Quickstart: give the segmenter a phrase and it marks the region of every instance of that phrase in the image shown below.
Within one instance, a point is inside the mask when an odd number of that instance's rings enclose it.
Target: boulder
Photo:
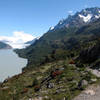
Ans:
[[[88,81],[84,80],[83,80],[81,81],[80,81],[78,85],[79,89],[82,89],[83,87],[88,85]]]
[[[47,86],[47,88],[54,88],[54,83],[48,83]]]
[[[87,86],[88,85],[88,81],[84,80],[83,79],[81,85],[83,86]]]

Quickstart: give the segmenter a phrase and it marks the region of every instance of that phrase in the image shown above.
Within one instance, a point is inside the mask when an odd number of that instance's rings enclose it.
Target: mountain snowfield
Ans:
[[[26,42],[31,41],[37,38],[27,33],[25,33],[22,31],[16,31],[12,33],[14,34],[11,36],[0,36],[0,41],[1,41],[12,46],[14,48],[20,48],[18,49],[24,48],[30,45],[30,44],[27,43],[26,45]]]
[[[91,20],[92,16],[92,14],[88,14],[87,16],[82,16],[84,15],[79,14],[79,17],[82,18],[84,22],[89,22]],[[98,16],[97,15],[97,17],[98,17]]]
[[[73,15],[69,15],[68,18],[61,20],[59,22],[56,26],[52,27],[50,27],[49,31],[51,31],[59,29],[65,27],[67,27],[72,26],[70,27],[74,26],[78,26],[78,28],[81,24],[81,26],[84,25],[89,24],[87,23],[92,22],[100,18],[100,8],[96,7],[94,8],[88,8],[81,10],[83,11],[77,12]]]

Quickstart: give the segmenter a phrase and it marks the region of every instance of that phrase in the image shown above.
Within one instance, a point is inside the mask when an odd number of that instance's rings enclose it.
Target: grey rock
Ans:
[[[47,88],[54,88],[54,83],[48,83],[47,86]]]
[[[83,86],[87,86],[88,85],[88,81],[84,80],[82,80],[81,85]]]

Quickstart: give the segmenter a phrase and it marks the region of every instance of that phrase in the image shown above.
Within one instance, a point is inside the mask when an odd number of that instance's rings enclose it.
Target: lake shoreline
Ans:
[[[2,58],[0,58],[2,62],[0,64],[1,68],[0,69],[1,69],[0,74],[0,78],[1,76],[0,82],[2,82],[8,78],[9,76],[11,78],[12,77],[21,73],[22,73],[22,69],[26,66],[27,66],[28,60],[24,58],[20,57],[19,56],[14,50],[15,49],[1,49],[0,52],[0,57]]]

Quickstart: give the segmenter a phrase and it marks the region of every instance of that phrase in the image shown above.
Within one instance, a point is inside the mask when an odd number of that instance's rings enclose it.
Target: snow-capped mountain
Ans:
[[[71,27],[69,26],[73,27],[74,26],[79,27],[83,25],[87,24],[96,20],[100,18],[100,8],[96,7],[92,8],[88,8],[81,10],[83,11],[78,12],[73,15],[69,15],[68,18],[58,21],[60,22],[54,27],[52,27],[48,30],[51,31],[65,27]]]

